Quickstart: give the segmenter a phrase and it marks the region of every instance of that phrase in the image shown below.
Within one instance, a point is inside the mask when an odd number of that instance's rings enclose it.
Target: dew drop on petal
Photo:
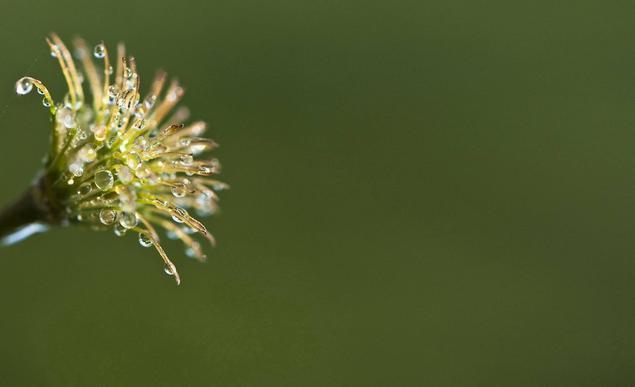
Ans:
[[[205,166],[200,166],[198,169],[198,173],[205,175],[211,174],[213,173],[213,169],[209,167]]]
[[[178,100],[182,95],[183,93],[183,89],[180,87],[178,87],[174,89],[174,90],[167,94],[166,99],[166,100],[170,102],[174,102]]]
[[[93,55],[97,58],[101,59],[105,57],[106,48],[102,42],[94,47]]]
[[[171,191],[173,195],[174,196],[178,198],[184,197],[186,193],[186,188],[184,184],[182,184],[178,183],[171,187]]]
[[[134,147],[139,151],[144,151],[147,149],[148,145],[148,141],[145,137],[141,136],[134,141]]]
[[[127,229],[122,226],[120,225],[122,224],[116,224],[114,228],[114,232],[116,236],[122,236],[126,234]]]
[[[139,242],[141,246],[145,247],[149,247],[153,245],[153,241],[149,236],[147,233],[143,232],[141,233],[139,233]]]
[[[104,190],[110,189],[113,186],[114,180],[112,173],[108,170],[101,170],[96,173],[95,176],[94,181],[95,179],[95,184],[99,189]]]
[[[106,144],[108,148],[112,148],[112,147],[114,144],[118,139],[118,138],[116,134],[108,138],[108,141],[107,139]]]
[[[75,162],[71,164],[70,163],[69,170],[73,175],[77,177],[82,176],[84,171],[83,164],[78,162]]]
[[[64,127],[68,128],[72,128],[74,125],[74,121],[72,112],[70,108],[66,107],[65,107],[61,109],[60,109],[55,118],[56,118],[57,122],[58,122],[64,125]]]
[[[127,184],[131,182],[133,178],[133,176],[131,172],[129,167],[125,166],[122,166],[118,169],[117,174],[119,178],[119,179],[122,183]]]
[[[77,192],[80,195],[86,195],[91,192],[92,188],[92,185],[89,183],[84,183],[80,185]]]
[[[185,154],[180,157],[181,161],[182,164],[187,165],[191,165],[193,161],[193,156],[189,154]]]
[[[185,218],[186,219],[189,216],[186,210],[181,208],[178,208],[178,206],[175,210],[176,214],[172,215],[172,219],[177,223],[183,223]]]
[[[133,125],[133,129],[137,130],[141,130],[145,128],[145,120],[141,119],[142,120],[137,120]]]
[[[138,178],[142,179],[146,178],[151,175],[152,172],[149,167],[141,165],[136,169],[135,173]]]
[[[22,95],[23,95],[27,94],[31,92],[33,88],[33,83],[30,78],[26,77],[23,77],[16,82],[16,90],[17,94]]]
[[[74,127],[75,125],[72,115],[67,115],[69,116],[66,116],[63,122],[64,126],[69,129]]]
[[[102,224],[107,225],[111,225],[116,222],[117,217],[117,213],[115,210],[111,209],[102,209],[99,214],[99,218]]]
[[[139,157],[137,155],[133,154],[124,155],[126,164],[130,169],[136,170],[140,165],[141,167],[141,161]]]
[[[91,162],[95,160],[96,156],[96,152],[94,148],[89,144],[88,144],[83,147],[82,147],[78,153],[78,157],[84,162]],[[86,132],[82,132],[83,136],[84,134],[84,140],[86,137]]]
[[[135,213],[131,212],[123,212],[120,219],[119,224],[125,228],[128,229],[134,228],[138,223],[138,219]]]
[[[104,140],[106,136],[106,132],[105,127],[101,126],[98,126],[91,128],[91,132],[92,131],[94,136],[97,141],[102,141]]]

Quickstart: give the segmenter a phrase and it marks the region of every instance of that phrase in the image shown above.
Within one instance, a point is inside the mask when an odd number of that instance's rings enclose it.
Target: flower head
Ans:
[[[50,111],[52,126],[51,147],[38,185],[48,210],[52,214],[50,223],[65,225],[80,224],[101,230],[112,230],[117,237],[132,232],[138,234],[139,242],[144,247],[154,246],[164,261],[166,272],[180,282],[179,274],[161,246],[157,229],[164,229],[169,237],[181,240],[186,246],[186,254],[201,260],[206,259],[201,246],[195,239],[196,234],[214,244],[214,238],[201,223],[190,215],[189,210],[202,217],[214,213],[217,208],[217,191],[228,187],[214,177],[220,172],[220,165],[217,159],[199,158],[200,155],[217,147],[215,142],[201,136],[206,128],[202,121],[183,125],[188,115],[187,108],[174,109],[184,93],[177,80],[166,86],[166,73],[158,72],[147,94],[141,95],[140,78],[134,57],[125,57],[124,45],[117,46],[116,60],[112,64],[108,50],[102,42],[90,52],[83,40],[75,38],[75,58],[81,65],[76,64],[68,49],[56,34],[52,34],[47,40],[53,57],[59,62],[68,90],[61,98],[55,99],[41,81],[28,76],[16,81],[17,94],[28,94],[34,87],[43,97],[42,104]]]

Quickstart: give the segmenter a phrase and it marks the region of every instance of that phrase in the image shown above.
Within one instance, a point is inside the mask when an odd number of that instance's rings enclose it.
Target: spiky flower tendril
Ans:
[[[35,213],[27,221],[57,225],[80,224],[101,230],[110,229],[119,237],[131,231],[137,233],[141,246],[154,246],[164,261],[166,272],[180,282],[179,274],[161,246],[157,228],[164,229],[169,237],[181,240],[186,245],[186,254],[200,260],[206,259],[201,246],[194,238],[196,233],[214,245],[214,238],[201,223],[187,212],[192,210],[201,216],[212,214],[217,210],[217,191],[228,187],[214,178],[221,170],[217,159],[199,159],[198,156],[217,147],[215,142],[201,136],[205,130],[205,123],[181,124],[188,116],[187,109],[181,108],[171,113],[183,95],[183,88],[173,80],[163,92],[167,75],[159,71],[148,92],[143,98],[139,89],[140,79],[134,57],[125,57],[124,45],[118,45],[114,72],[108,51],[103,42],[95,46],[92,55],[82,39],[74,39],[75,57],[81,64],[81,73],[67,48],[57,35],[52,34],[47,40],[53,57],[59,62],[69,91],[57,103],[41,81],[28,76],[16,81],[17,94],[28,94],[34,87],[43,97],[42,103],[51,113],[52,131],[51,147],[42,174],[26,196],[26,208]],[[10,211],[5,211],[4,219],[11,223]],[[89,100],[84,91],[83,83],[88,83]]]

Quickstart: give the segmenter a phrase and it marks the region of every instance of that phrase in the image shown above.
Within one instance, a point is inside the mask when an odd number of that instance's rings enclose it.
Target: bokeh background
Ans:
[[[78,33],[93,43],[125,41],[147,81],[158,67],[178,76],[187,88],[185,102],[195,118],[209,121],[230,190],[222,195],[222,214],[206,222],[220,242],[204,265],[186,258],[177,242],[166,246],[184,278],[180,287],[162,273],[162,264],[152,249],[142,249],[134,238],[77,229],[58,229],[1,250],[2,276],[0,283],[0,385],[11,386],[622,386],[635,385],[635,216],[635,4],[625,1],[311,1],[305,0],[239,1],[131,1],[77,2],[59,0],[2,3],[0,30],[0,203],[8,203],[31,181],[46,150],[49,133],[48,117],[35,95],[16,97],[13,82],[27,73],[44,80],[59,96],[64,81],[43,40],[53,29],[67,40]]]

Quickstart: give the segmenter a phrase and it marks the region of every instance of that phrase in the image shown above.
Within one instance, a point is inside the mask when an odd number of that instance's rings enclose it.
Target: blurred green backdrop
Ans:
[[[635,3],[623,1],[305,1],[138,1],[74,2],[60,0],[2,4],[0,90],[0,203],[8,203],[31,181],[48,146],[48,118],[36,96],[16,97],[13,82],[26,73],[42,78],[59,95],[63,80],[43,39],[52,29],[67,40],[79,33],[93,43],[125,41],[147,81],[159,66],[178,76],[187,88],[185,101],[194,118],[209,121],[230,190],[222,195],[222,214],[206,222],[220,242],[204,266],[184,257],[178,243],[166,243],[184,279],[180,288],[162,273],[161,261],[152,250],[139,248],[136,239],[78,229],[58,229],[0,251],[3,275],[0,284],[0,385],[13,386],[621,386],[635,385],[635,245],[631,233],[635,227]]]

